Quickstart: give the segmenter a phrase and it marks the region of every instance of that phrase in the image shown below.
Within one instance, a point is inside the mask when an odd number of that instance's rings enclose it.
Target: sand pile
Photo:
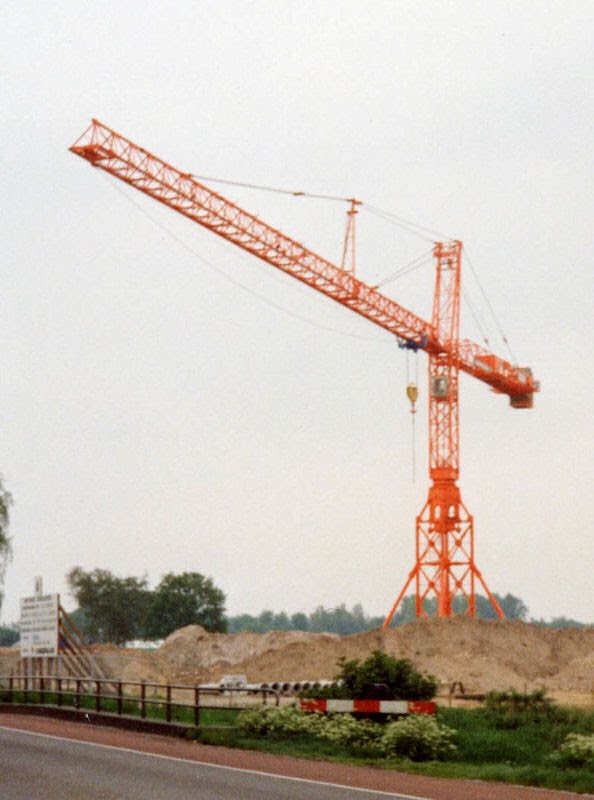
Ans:
[[[250,682],[298,681],[334,678],[338,670],[337,663],[340,657],[364,659],[376,648],[396,657],[408,657],[418,669],[435,675],[442,685],[442,693],[455,681],[462,682],[467,693],[480,693],[495,689],[531,690],[543,686],[555,697],[565,702],[591,704],[594,697],[594,627],[578,629],[570,628],[555,630],[517,621],[500,620],[492,621],[456,617],[448,619],[421,620],[389,631],[375,630],[344,637],[295,631],[283,632],[228,634],[210,634],[198,626],[188,626],[172,633],[155,653],[104,645],[92,647],[93,658],[104,673],[130,681],[140,680],[189,684],[218,682],[224,674],[245,674]],[[0,672],[8,673],[18,657],[18,650],[7,648],[0,651]]]
[[[594,652],[582,658],[576,658],[571,661],[555,675],[555,684],[558,689],[562,691],[570,692],[591,693],[594,702]]]
[[[197,682],[218,681],[225,673],[245,673],[251,682],[331,678],[336,675],[338,658],[364,658],[377,648],[393,656],[410,658],[417,668],[435,675],[444,686],[454,681],[463,681],[466,691],[477,692],[514,687],[519,690],[545,686],[551,690],[586,693],[591,691],[594,678],[594,628],[553,630],[517,621],[498,620],[492,621],[456,618],[423,620],[387,631],[376,630],[345,637],[301,632],[272,632],[264,634],[210,634],[198,626],[189,626],[172,633],[153,657],[154,664],[158,660],[162,674],[179,682]]]
[[[176,680],[218,681],[223,674],[232,673],[245,673],[244,664],[251,665],[260,658],[274,658],[296,644],[306,651],[313,650],[323,651],[341,638],[333,634],[314,634],[297,631],[284,632],[274,631],[263,634],[252,633],[230,634],[210,634],[203,627],[191,625],[180,629],[169,636],[158,650],[159,658],[169,673],[175,675]],[[266,680],[265,678],[253,677],[249,669],[249,680]]]

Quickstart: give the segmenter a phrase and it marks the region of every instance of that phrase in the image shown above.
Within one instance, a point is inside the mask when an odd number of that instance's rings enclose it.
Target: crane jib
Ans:
[[[468,340],[442,342],[437,335],[434,326],[345,270],[325,259],[202,184],[190,175],[179,170],[94,119],[89,127],[69,149],[93,165],[106,171],[245,250],[347,307],[395,336],[409,348],[425,350],[430,356],[445,352],[460,369],[510,397],[530,395],[540,388],[528,370],[520,368],[492,354]],[[526,402],[515,407],[527,407]]]

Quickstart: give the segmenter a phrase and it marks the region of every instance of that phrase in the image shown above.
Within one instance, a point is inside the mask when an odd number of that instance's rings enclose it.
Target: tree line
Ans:
[[[256,616],[245,614],[227,617],[228,631],[233,633],[253,631],[263,633],[270,630],[299,630],[313,632],[325,632],[348,635],[379,627],[383,624],[385,616],[367,616],[360,604],[354,605],[351,610],[343,604],[333,608],[326,608],[319,606],[309,614],[301,612],[289,616],[284,612],[276,613],[266,609]],[[507,618],[526,620],[528,611],[526,605],[518,598],[510,594],[501,596],[495,595]],[[391,627],[396,627],[416,619],[414,595],[410,595],[404,598],[391,623]],[[485,597],[476,596],[476,616],[485,619],[493,619],[497,616],[489,600]],[[437,602],[435,598],[428,598],[423,605],[427,615],[434,616],[437,610]],[[454,598],[453,609],[455,613],[463,613],[464,609],[459,598]]]
[[[96,569],[87,573],[79,566],[68,571],[67,582],[78,607],[70,616],[90,642],[111,642],[118,645],[137,639],[153,640],[163,638],[176,629],[191,624],[198,624],[213,632],[223,632],[227,629],[225,615],[225,595],[209,578],[195,572],[166,573],[154,590],[149,589],[146,577],[137,578],[132,576],[121,578],[106,570]]]
[[[91,641],[122,643],[135,639],[160,640],[184,625],[197,624],[212,632],[241,632],[294,631],[325,632],[348,635],[379,627],[383,624],[384,617],[367,615],[360,603],[349,610],[344,603],[330,609],[319,606],[310,613],[299,612],[292,614],[264,610],[258,615],[243,614],[232,616],[225,616],[225,595],[211,580],[198,573],[166,574],[154,591],[148,588],[146,578],[126,577],[121,579],[105,569],[87,572],[76,566],[66,575],[70,590],[78,605],[73,615],[75,622]],[[513,619],[526,619],[528,609],[520,599],[510,594],[496,597],[507,617]],[[415,619],[415,602],[413,596],[406,597],[394,618],[395,626]],[[494,618],[496,614],[487,598],[476,596],[477,617]],[[434,600],[426,600],[425,611],[433,616],[437,609]],[[463,611],[462,607],[453,610]]]
[[[366,614],[360,603],[349,608],[344,604],[329,608],[319,605],[311,613],[299,612],[291,614],[264,609],[258,615],[244,614],[228,616],[225,612],[226,595],[211,579],[196,572],[166,573],[154,590],[149,588],[146,577],[119,577],[108,570],[96,569],[89,572],[75,566],[66,576],[69,588],[77,607],[70,615],[76,625],[90,642],[111,642],[118,645],[134,640],[152,640],[164,638],[175,630],[190,624],[200,625],[210,632],[243,632],[294,631],[323,632],[348,635],[380,627],[385,617]],[[528,621],[528,608],[521,599],[509,593],[495,596],[507,618]],[[393,619],[392,626],[398,626],[415,619],[415,597],[411,595],[405,597]],[[487,598],[479,595],[475,598],[477,618],[496,619],[495,611]],[[11,645],[18,640],[18,627],[14,626],[0,626],[0,645]],[[579,627],[583,624],[562,616],[549,621],[529,620],[535,624],[557,627]],[[425,601],[425,610],[432,617],[436,612],[436,599]],[[453,603],[455,614],[465,610],[457,597]]]

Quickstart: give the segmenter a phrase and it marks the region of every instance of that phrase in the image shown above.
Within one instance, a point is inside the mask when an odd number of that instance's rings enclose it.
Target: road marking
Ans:
[[[60,736],[30,731],[23,729],[0,725],[0,730],[21,733],[27,735],[96,747],[166,760],[248,774],[316,785],[340,789],[347,789],[354,792],[364,792],[381,796],[396,798],[396,800],[431,800],[431,798],[412,795],[406,795],[385,791],[315,780],[250,769],[210,763],[192,759],[164,755],[111,745],[86,741]]]

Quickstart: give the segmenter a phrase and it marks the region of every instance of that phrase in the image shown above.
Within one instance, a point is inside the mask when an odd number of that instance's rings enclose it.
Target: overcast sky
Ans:
[[[543,386],[532,411],[517,411],[475,379],[461,378],[461,493],[475,520],[476,561],[492,591],[520,595],[535,618],[563,615],[594,621],[592,582],[594,327],[592,277],[593,227],[594,5],[587,0],[497,2],[284,0],[142,3],[5,0],[0,11],[2,231],[0,471],[13,499],[14,558],[6,574],[3,621],[17,620],[19,597],[31,594],[36,574],[72,608],[64,574],[75,565],[147,577],[153,586],[166,571],[193,570],[211,576],[227,595],[229,612],[294,611],[361,602],[368,613],[386,614],[414,563],[414,521],[427,495],[427,357],[407,358],[386,332],[97,170],[67,150],[95,117],[181,169],[196,174],[358,199],[463,241],[472,262],[464,261],[462,333],[509,358],[502,330],[519,365],[531,366]],[[336,263],[340,258],[347,205],[219,186],[223,193]],[[432,246],[363,210],[358,217],[358,275],[374,284]],[[432,263],[383,290],[426,319],[431,314]],[[405,382],[418,371],[420,392],[416,429],[416,482],[412,480],[413,448]],[[470,266],[474,267],[497,321],[492,317]]]

